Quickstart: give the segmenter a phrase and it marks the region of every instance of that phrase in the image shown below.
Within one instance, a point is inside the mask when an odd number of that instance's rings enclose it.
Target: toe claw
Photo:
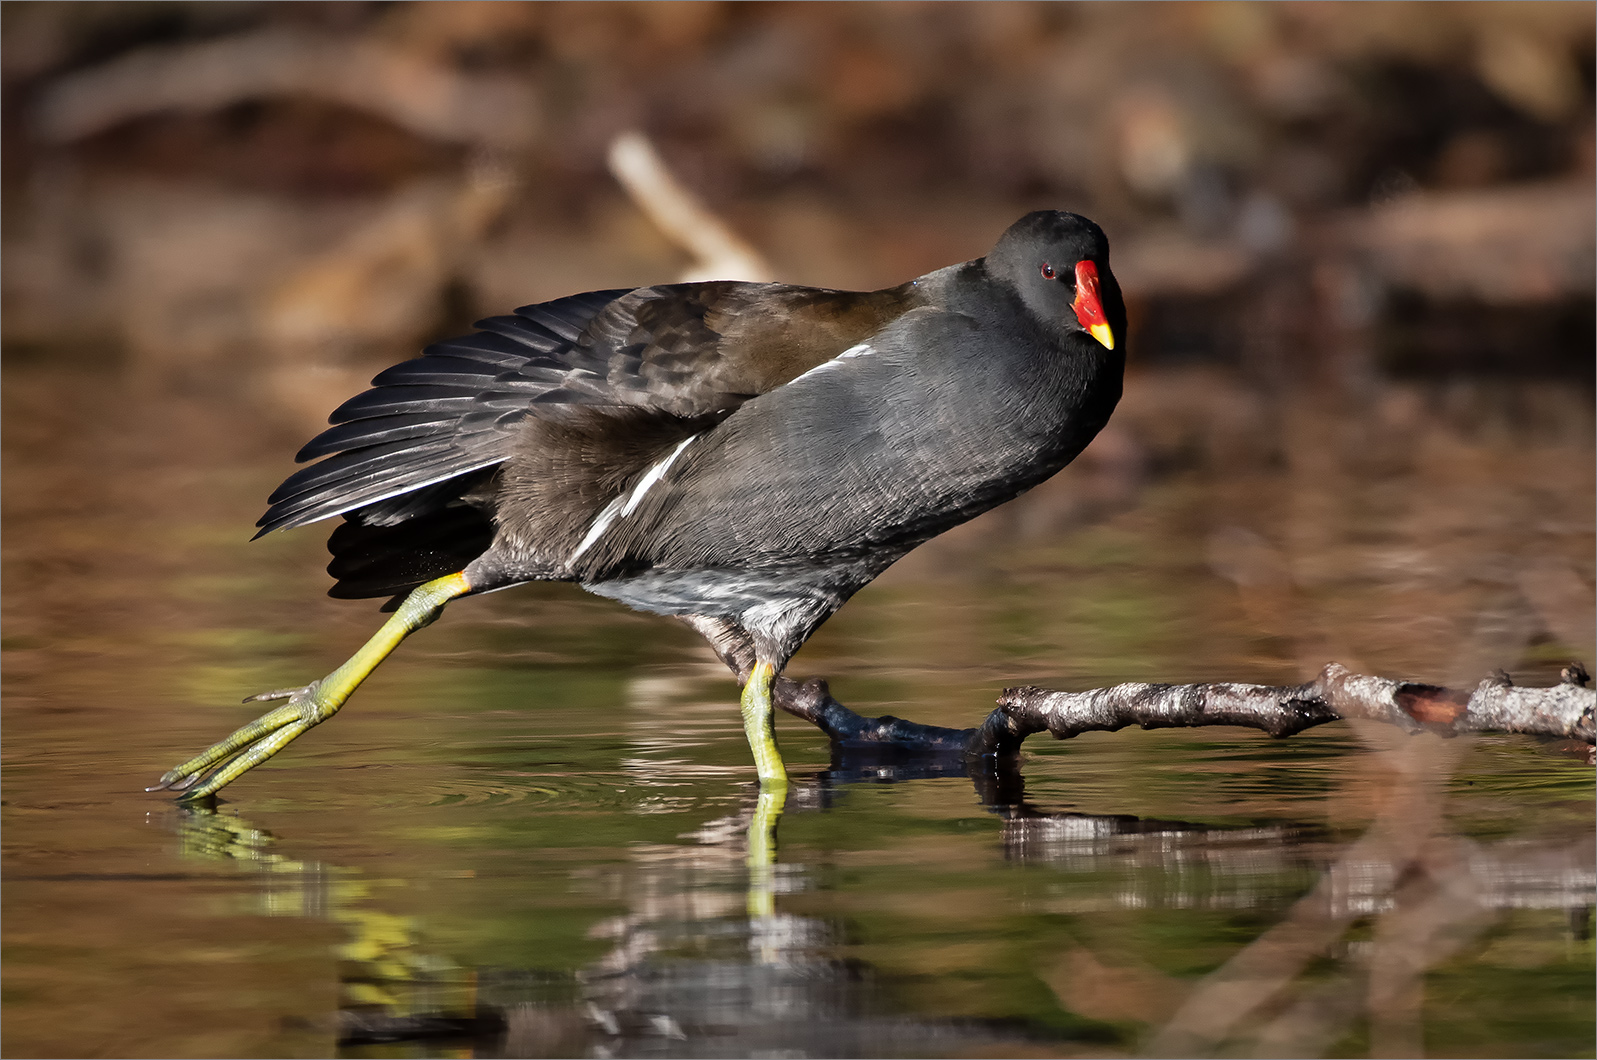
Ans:
[[[305,687],[281,689],[260,693],[246,697],[240,702],[245,703],[274,701],[291,698],[297,694],[306,691]]]
[[[165,790],[181,790],[189,786],[197,778],[197,774],[191,774],[186,776],[178,770],[172,770],[162,775],[158,780],[156,785],[145,788],[146,793]]]

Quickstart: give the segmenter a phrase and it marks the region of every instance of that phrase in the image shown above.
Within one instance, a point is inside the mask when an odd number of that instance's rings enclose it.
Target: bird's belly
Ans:
[[[583,584],[584,589],[642,611],[664,615],[724,618],[745,630],[784,660],[848,599],[904,553],[902,549],[869,555],[753,568],[708,568],[689,570],[657,568]]]
[[[667,615],[702,615],[734,619],[750,610],[771,606],[808,609],[815,604],[827,604],[834,610],[896,558],[897,554],[834,561],[826,564],[804,564],[756,569],[710,568],[691,570],[652,569],[594,582],[583,582],[583,588],[641,611]]]

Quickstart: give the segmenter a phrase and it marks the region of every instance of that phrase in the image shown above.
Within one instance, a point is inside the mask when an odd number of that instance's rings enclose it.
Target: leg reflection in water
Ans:
[[[785,806],[788,790],[785,785],[777,789],[763,788],[759,791],[757,802],[747,833],[747,864],[749,875],[746,907],[750,918],[768,918],[774,915],[774,882],[777,847],[777,824]]]
[[[499,1013],[478,1005],[475,974],[425,945],[418,919],[382,910],[373,898],[385,881],[374,880],[358,870],[294,859],[273,850],[277,838],[244,819],[206,806],[180,805],[173,810],[180,854],[187,859],[237,862],[259,874],[259,889],[246,900],[245,911],[268,917],[305,917],[340,924],[348,933],[338,948],[340,990],[335,1033],[338,1043],[345,1046],[404,1040],[473,1038],[496,1033],[502,1023]],[[225,915],[235,915],[241,910],[227,909]]]
[[[1063,947],[1037,951],[1023,971],[1056,990],[1076,1025],[984,1019],[973,1005],[962,1018],[905,1000],[962,981],[942,972],[940,984],[913,957],[959,933],[1017,931],[1034,912],[1084,923],[1225,920],[1231,910],[1260,925],[1308,902],[1319,919],[1386,918],[1434,908],[1411,900],[1414,881],[1367,843],[1344,850],[1324,825],[1273,821],[1234,826],[1064,811],[1029,798],[1015,763],[912,754],[880,746],[835,749],[829,769],[793,778],[786,799],[743,788],[741,808],[672,841],[645,841],[641,829],[619,846],[575,838],[560,849],[519,850],[495,840],[488,855],[508,871],[478,878],[440,874],[432,860],[415,881],[392,881],[275,852],[282,844],[241,818],[201,809],[173,810],[184,856],[235,861],[259,874],[247,907],[261,915],[318,917],[343,925],[335,1035],[344,1051],[405,1042],[416,1056],[468,1048],[476,1056],[789,1055],[1026,1055],[1079,1051],[1085,1041],[1131,1053],[1168,1018],[1167,1010],[1195,986],[1190,977],[1107,975],[1126,961],[1113,933],[1037,930]],[[1591,908],[1590,858],[1585,847],[1528,842],[1470,846],[1476,901],[1483,909]],[[985,874],[987,892],[1015,903],[972,924],[959,903],[981,861],[1024,869]],[[962,860],[950,870],[934,861],[950,848],[948,781],[971,784],[987,816],[954,807]],[[388,884],[425,888],[423,914],[409,918],[384,907]],[[901,808],[931,795],[944,807],[924,843],[894,828],[928,821]],[[894,829],[892,849],[857,844],[861,829]],[[789,859],[777,857],[777,823],[788,818]],[[865,788],[903,784],[902,795],[877,800]],[[502,803],[495,812],[501,823],[525,824]]]

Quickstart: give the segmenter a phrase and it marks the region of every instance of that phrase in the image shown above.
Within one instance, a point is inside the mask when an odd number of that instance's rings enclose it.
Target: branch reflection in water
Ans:
[[[1286,911],[1215,971],[1194,981],[1107,959],[1080,943],[1059,953],[1050,983],[1067,1010],[1129,1025],[1121,1050],[1158,1055],[1318,1055],[1366,1020],[1375,1055],[1421,1055],[1421,977],[1513,909],[1566,910],[1573,935],[1589,938],[1594,885],[1592,842],[1474,841],[1456,833],[1443,814],[1446,788],[1470,741],[1415,738],[1370,723],[1357,729],[1371,768],[1340,795],[1380,806],[1364,835],[1342,844],[1323,824],[1278,822],[1236,827],[1047,809],[1030,800],[1017,762],[834,744],[831,768],[795,782],[785,808],[787,815],[827,814],[867,785],[973,783],[976,799],[1002,822],[995,858],[1048,873],[1028,912],[1039,915],[1161,909]],[[1039,1026],[894,1014],[886,976],[863,960],[839,957],[851,931],[848,921],[783,911],[784,900],[817,886],[814,867],[779,860],[775,824],[782,810],[749,788],[737,813],[707,821],[676,844],[634,843],[627,870],[598,882],[627,908],[587,929],[609,952],[580,968],[546,967],[530,952],[523,967],[463,967],[429,941],[426,920],[383,912],[382,880],[276,852],[277,840],[239,817],[213,810],[174,808],[181,853],[190,858],[238,860],[259,873],[258,915],[320,917],[345,927],[336,1033],[344,1056],[408,1042],[406,1055],[436,1055],[468,1045],[476,1056],[783,1055],[941,1055],[1071,1049],[1071,1038]],[[596,880],[578,870],[572,887],[592,887]]]

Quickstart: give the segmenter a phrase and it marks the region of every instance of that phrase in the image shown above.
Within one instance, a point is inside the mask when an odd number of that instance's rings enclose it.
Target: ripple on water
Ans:
[[[429,806],[523,806],[545,811],[569,811],[593,814],[654,814],[688,812],[725,801],[726,790],[714,790],[697,785],[656,783],[625,772],[571,773],[521,773],[500,771],[438,779],[416,792],[418,801]]]

